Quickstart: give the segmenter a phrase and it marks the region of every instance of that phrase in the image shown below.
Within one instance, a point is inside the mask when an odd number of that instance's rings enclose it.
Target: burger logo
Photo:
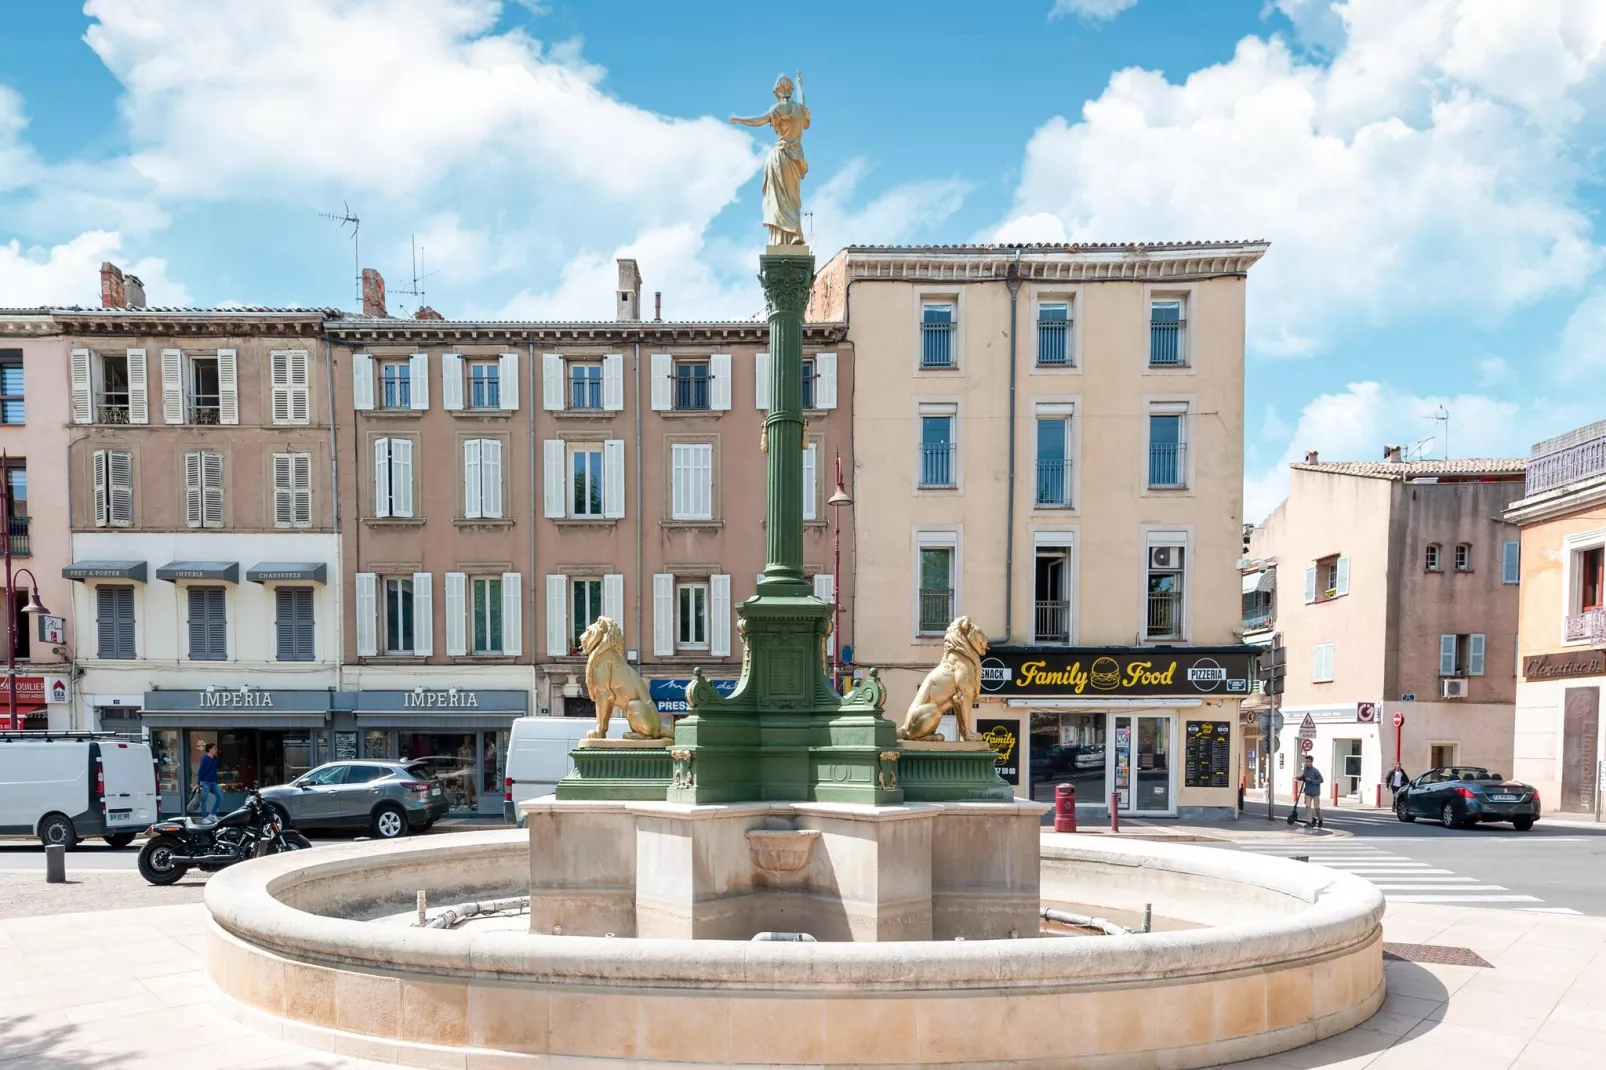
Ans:
[[[1089,677],[1091,686],[1097,690],[1108,691],[1117,689],[1120,684],[1120,665],[1114,658],[1103,656],[1096,659],[1091,665]]]
[[[981,687],[983,691],[994,692],[1001,690],[1011,682],[1012,676],[1010,668],[1002,661],[996,658],[989,657],[981,660]]]

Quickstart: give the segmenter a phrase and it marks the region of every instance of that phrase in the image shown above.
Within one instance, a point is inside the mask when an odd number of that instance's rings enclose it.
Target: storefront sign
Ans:
[[[1231,726],[1229,722],[1211,721],[1187,721],[1185,725],[1185,787],[1228,787],[1231,768]]]
[[[405,691],[368,691],[341,693],[336,696],[336,709],[353,709],[358,712],[466,712],[522,715],[528,711],[529,691],[417,688]]]
[[[651,698],[661,713],[682,714],[689,712],[689,707],[686,701],[686,689],[693,682],[689,679],[653,679],[648,681]],[[734,691],[738,681],[727,679],[708,680],[720,695],[729,697]]]
[[[982,689],[985,693],[1007,697],[1052,696],[1190,696],[1248,694],[1253,653],[1251,648],[1095,648],[1046,651],[1038,649],[994,651],[982,659]]]
[[[16,683],[16,700],[19,710],[25,707],[41,707],[47,702],[46,695],[45,678],[41,676],[18,676],[14,678]],[[0,675],[0,705],[9,704],[10,682]]]
[[[995,752],[998,773],[1002,779],[1014,786],[1020,785],[1019,746],[1019,722],[1011,720],[977,719],[976,732]]]
[[[46,644],[61,644],[65,642],[65,623],[62,617],[46,615],[38,615],[39,641]]]
[[[44,676],[48,703],[66,703],[68,699],[68,687],[66,678],[59,676]]]
[[[1553,679],[1606,674],[1606,649],[1590,649],[1560,653],[1531,655],[1524,658],[1522,664],[1523,676],[1528,679]]]
[[[403,693],[403,708],[478,708],[478,696],[476,692],[451,689],[449,690],[429,690]]]
[[[332,694],[326,690],[283,690],[233,686],[194,690],[165,690],[149,692],[143,696],[143,709],[150,712],[177,713],[202,713],[257,710],[285,713],[327,712],[331,707]]]
[[[221,690],[214,692],[202,692],[199,697],[199,705],[201,709],[228,708],[274,708],[273,693],[265,691],[242,690],[237,691],[231,690]]]

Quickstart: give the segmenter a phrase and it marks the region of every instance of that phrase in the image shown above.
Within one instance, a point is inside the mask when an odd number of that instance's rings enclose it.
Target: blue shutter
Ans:
[[[227,660],[225,593],[222,588],[207,587],[190,587],[188,591],[189,625],[189,660]]]
[[[1520,579],[1520,542],[1514,541],[1507,541],[1503,543],[1502,565],[1502,582],[1506,584],[1518,584]]]
[[[1440,635],[1439,673],[1442,678],[1456,675],[1456,658],[1457,636],[1448,632]]]
[[[314,661],[313,601],[311,588],[299,587],[281,587],[276,590],[276,618],[277,659],[281,661]]]

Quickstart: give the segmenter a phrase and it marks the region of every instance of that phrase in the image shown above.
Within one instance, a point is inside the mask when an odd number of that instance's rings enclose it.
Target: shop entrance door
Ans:
[[[1121,811],[1134,814],[1170,814],[1175,812],[1171,761],[1173,716],[1166,714],[1157,715],[1115,716],[1115,741],[1114,790],[1120,797]]]
[[[1334,767],[1335,779],[1342,795],[1349,797],[1357,797],[1360,791],[1362,754],[1362,741],[1358,739],[1339,739],[1334,741]]]

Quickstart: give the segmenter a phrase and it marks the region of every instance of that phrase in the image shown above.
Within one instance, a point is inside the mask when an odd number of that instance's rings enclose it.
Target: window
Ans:
[[[572,580],[572,613],[570,619],[572,624],[569,648],[570,654],[580,650],[580,636],[602,614],[603,582],[601,578],[577,579]]]
[[[921,419],[920,467],[920,486],[926,488],[950,488],[956,486],[954,456],[955,451],[954,434],[954,414],[922,414]]]
[[[1328,643],[1315,646],[1313,654],[1313,682],[1332,682],[1334,678],[1334,644]]]
[[[149,420],[146,350],[130,347],[121,355],[99,354],[87,349],[71,350],[69,363],[73,419],[75,423],[130,424],[145,425]]]
[[[1147,604],[1145,638],[1151,640],[1178,639],[1184,636],[1184,605],[1186,557],[1185,547],[1179,544],[1151,542],[1148,547]]]
[[[1518,584],[1520,580],[1520,541],[1504,541],[1502,548],[1502,584]]]
[[[101,585],[96,588],[97,610],[98,656],[103,659],[129,660],[135,658],[134,588],[130,586],[117,586]]]
[[[603,366],[599,364],[585,364],[575,363],[569,365],[569,408],[575,410],[599,410],[603,408]]]
[[[1426,571],[1434,572],[1442,570],[1441,555],[1441,544],[1434,543],[1427,546],[1425,550],[1424,567]]]
[[[273,473],[275,526],[279,528],[303,528],[312,526],[310,475],[312,458],[310,453],[275,453],[273,457]]]
[[[1185,414],[1181,412],[1160,411],[1149,413],[1149,430],[1148,487],[1160,489],[1184,488],[1186,484],[1184,425]]]
[[[108,356],[100,358],[101,373],[100,388],[97,393],[95,422],[106,424],[130,424],[130,399],[128,358],[124,356]]]
[[[28,485],[25,459],[10,458],[6,463],[5,477],[7,481],[9,515],[5,517],[11,553],[15,556],[31,556],[30,523],[28,504]],[[24,618],[21,634],[26,635],[28,631],[28,618]]]
[[[474,361],[469,363],[469,409],[501,409],[500,386],[500,362],[490,361]]]
[[[949,546],[925,546],[919,550],[918,631],[922,634],[942,634],[954,617],[955,598],[954,579],[954,548]]]
[[[304,350],[281,350],[270,353],[272,400],[272,422],[276,424],[307,424],[310,418],[309,373],[308,353]]]
[[[599,361],[569,362],[559,353],[542,354],[542,408],[552,411],[617,411],[623,409],[623,354],[604,354]],[[652,408],[668,410],[671,406],[672,384],[672,357],[667,354],[653,354]],[[507,402],[508,371],[502,381],[503,404]]]
[[[1054,644],[1070,644],[1069,547],[1040,546],[1036,549],[1035,562],[1034,599],[1035,608],[1033,638],[1035,643]]]
[[[375,439],[375,517],[410,518],[414,516],[413,456],[414,443],[408,438],[391,437]]]
[[[130,526],[133,522],[133,479],[132,452],[123,450],[98,450],[93,452],[93,507],[96,526]]]
[[[1150,302],[1151,319],[1150,362],[1151,367],[1177,367],[1186,365],[1185,342],[1185,321],[1183,303],[1180,299],[1157,299]]]
[[[1257,577],[1252,576],[1245,579],[1257,578],[1257,585],[1255,589],[1244,592],[1242,596],[1242,621],[1245,631],[1261,630],[1271,626],[1275,618],[1275,609],[1272,591],[1261,589]]]
[[[1484,675],[1485,665],[1486,637],[1483,633],[1457,634],[1446,633],[1439,636],[1439,676],[1444,677],[1479,676]]]
[[[713,447],[711,443],[679,443],[671,445],[671,520],[711,520],[713,516],[712,501],[712,467]]]
[[[238,424],[238,377],[236,352],[231,349],[217,349],[209,355],[186,356],[182,349],[163,349],[160,355],[160,366],[163,422],[170,425],[186,424],[211,426]],[[145,402],[136,402],[134,408],[146,408]],[[141,364],[144,358],[141,354],[133,363]],[[136,385],[133,389],[136,394],[144,394]],[[136,415],[131,422],[143,422]],[[130,351],[131,359],[140,351]]]
[[[1454,567],[1456,572],[1466,572],[1471,571],[1471,562],[1470,558],[1471,550],[1470,544],[1462,543],[1456,545],[1454,552]]]
[[[413,579],[406,577],[394,577],[384,579],[384,606],[383,610],[385,642],[384,649],[387,654],[412,654],[415,650],[415,600]]]
[[[225,592],[222,587],[192,587],[188,587],[189,660],[227,660]]]
[[[594,516],[600,518],[603,514],[603,449],[601,443],[576,444],[570,448],[570,468],[573,485],[569,515],[576,517]]]
[[[1596,547],[1579,552],[1576,556],[1580,576],[1579,589],[1579,612],[1601,609],[1606,601],[1606,574],[1603,574],[1603,566],[1606,566],[1606,548]]]
[[[315,660],[314,638],[313,589],[309,587],[280,587],[275,590],[277,660],[285,662],[307,662]]]
[[[498,577],[472,577],[472,594],[471,617],[471,652],[475,654],[500,654],[504,652],[503,639],[503,581]]]
[[[1064,301],[1044,301],[1037,305],[1037,364],[1046,367],[1064,367],[1072,364],[1069,343],[1070,324],[1069,303]]]
[[[816,362],[813,358],[804,358],[802,362],[802,409],[807,410],[816,410],[817,382],[818,376]]]
[[[674,379],[673,408],[678,411],[710,409],[709,388],[709,363],[697,361],[675,361],[674,366]]]
[[[411,408],[411,376],[410,363],[406,361],[385,361],[380,364],[380,382],[381,388],[379,408],[386,410],[407,410]]]
[[[685,649],[700,649],[708,646],[708,603],[709,589],[706,583],[682,583],[677,586],[677,647]]]
[[[1037,478],[1036,501],[1037,507],[1066,508],[1071,506],[1070,416],[1061,415],[1040,415],[1037,419]]]
[[[617,519],[624,517],[624,440],[611,439],[600,442],[576,442],[550,438],[543,442],[544,479],[544,515],[551,518],[592,518]]]
[[[1322,602],[1348,594],[1350,583],[1350,558],[1346,555],[1328,555],[1307,568],[1305,579],[1305,603]]]
[[[463,516],[470,519],[503,517],[502,446],[499,439],[468,439],[463,442],[463,469],[464,475]]]
[[[580,654],[580,636],[599,616],[607,616],[624,628],[623,574],[611,573],[600,576],[571,576],[550,573],[546,578],[546,653],[554,658]],[[672,613],[673,576],[666,576],[671,586],[664,594],[664,605],[655,608],[654,631],[663,630],[667,651],[654,651],[658,653],[673,653],[673,627],[668,618]]]
[[[187,421],[192,424],[216,425],[221,423],[221,391],[218,357],[193,357],[189,363],[189,383]]]
[[[956,367],[954,336],[955,319],[953,302],[924,302],[922,306],[921,325],[921,367],[928,369],[947,369]]]
[[[224,510],[223,457],[220,452],[209,450],[193,450],[185,452],[186,507],[185,512],[187,527],[222,528]]]
[[[0,350],[0,424],[21,424],[25,423],[24,374],[21,350]]]

